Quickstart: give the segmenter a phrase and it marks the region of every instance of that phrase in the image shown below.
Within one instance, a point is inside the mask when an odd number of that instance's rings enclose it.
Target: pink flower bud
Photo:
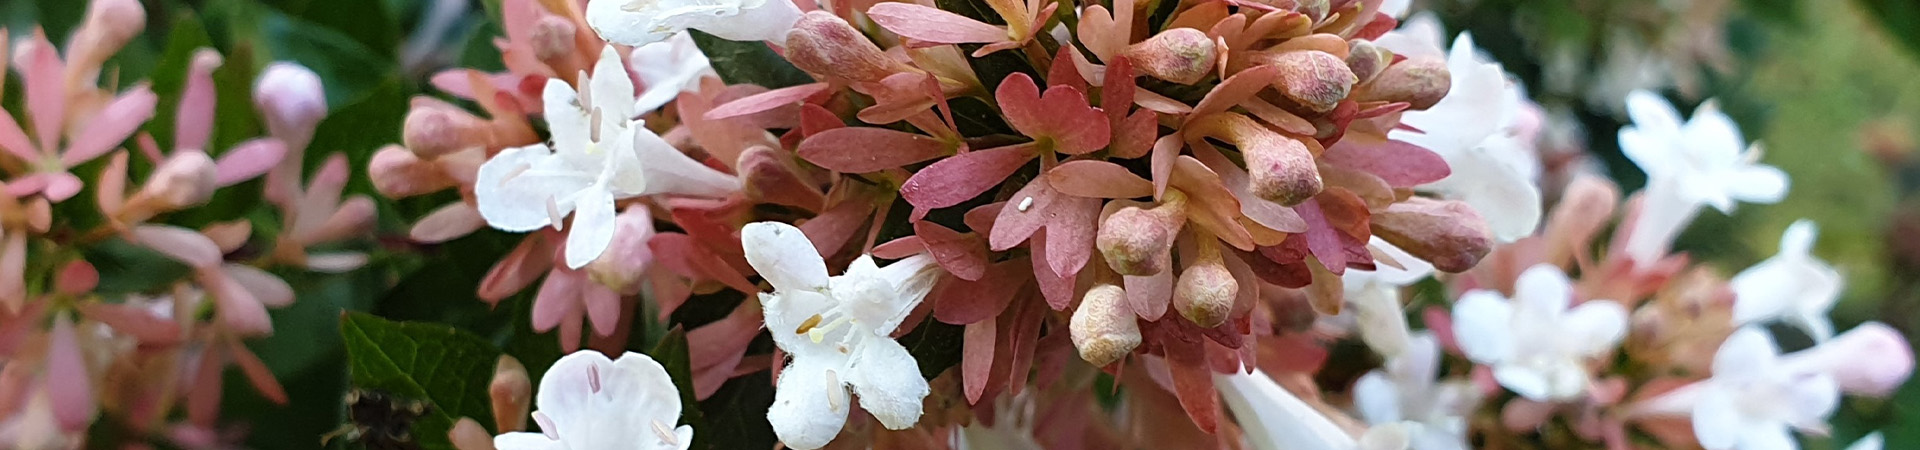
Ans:
[[[1164,31],[1144,41],[1132,45],[1124,53],[1136,70],[1160,79],[1180,84],[1194,84],[1205,78],[1214,68],[1217,55],[1216,43],[1205,33],[1196,29],[1183,27]]]
[[[1362,39],[1349,40],[1349,54],[1346,61],[1349,68],[1356,76],[1359,84],[1364,84],[1372,80],[1387,68],[1392,63],[1393,55],[1390,51],[1374,44],[1370,41]]]
[[[493,436],[477,421],[468,417],[461,417],[448,432],[448,439],[456,450],[496,450],[493,441]],[[502,434],[510,431],[502,428]]]
[[[1243,152],[1248,170],[1248,191],[1257,197],[1288,206],[1296,205],[1318,194],[1324,187],[1312,151],[1301,141],[1273,131],[1243,115],[1235,113],[1221,113],[1199,118],[1189,123],[1186,131],[1195,135],[1219,139],[1233,144]]]
[[[540,18],[534,21],[530,34],[529,43],[535,58],[543,62],[548,62],[553,60],[567,57],[576,53],[575,38],[577,27],[575,23],[563,17],[550,14],[542,14]]]
[[[435,163],[421,159],[412,152],[397,145],[388,145],[375,153],[369,163],[368,172],[376,191],[389,198],[403,198],[435,192],[455,186],[457,182],[450,177]]]
[[[1481,216],[1464,202],[1414,197],[1391,205],[1385,210],[1373,214],[1370,222],[1372,233],[1417,257],[1430,262],[1439,270],[1457,273],[1471,269],[1490,252],[1494,241],[1490,230]]]
[[[800,18],[788,33],[786,58],[797,67],[808,72],[860,82],[878,82],[893,74],[915,70],[890,57],[863,34],[842,19],[827,11],[811,11]]]
[[[1306,50],[1276,53],[1257,53],[1252,56],[1257,64],[1271,64],[1279,67],[1279,75],[1272,85],[1286,98],[1309,112],[1320,114],[1329,112],[1341,101],[1346,99],[1358,78],[1342,59],[1332,54],[1316,50]]]
[[[1875,397],[1888,397],[1910,377],[1914,366],[1912,350],[1897,330],[1878,322],[1866,322],[1820,345],[1784,356],[1780,363],[1797,371],[1825,373],[1832,376],[1844,392]]]
[[[615,216],[613,238],[603,253],[583,268],[591,279],[614,291],[629,295],[637,294],[646,278],[646,273],[653,259],[653,254],[648,243],[656,233],[650,211],[643,205],[634,205]]]
[[[1210,261],[1204,260],[1188,267],[1179,276],[1172,299],[1173,305],[1185,318],[1202,327],[1209,328],[1218,326],[1227,320],[1238,294],[1239,283],[1217,256]]]
[[[824,206],[825,196],[800,172],[800,168],[791,160],[789,153],[764,146],[755,146],[740,154],[736,166],[742,182],[742,190],[748,199],[758,202],[785,205],[818,211]]]
[[[1134,350],[1141,342],[1142,338],[1135,315],[1125,304],[1126,293],[1120,286],[1102,283],[1090,288],[1071,316],[1069,332],[1071,340],[1083,359],[1096,366],[1105,366],[1119,361]]]
[[[497,430],[504,432],[524,430],[526,421],[529,416],[532,398],[532,384],[526,368],[517,359],[503,354],[497,361],[494,375],[490,382],[488,391]]]
[[[1171,246],[1186,221],[1186,195],[1176,190],[1168,190],[1160,205],[1153,207],[1128,206],[1114,213],[1102,222],[1097,233],[1097,248],[1114,271],[1124,275],[1143,276],[1158,274],[1169,267]]]
[[[256,107],[264,115],[271,133],[284,141],[292,148],[304,148],[314,129],[327,114],[328,108],[321,80],[314,72],[298,64],[287,62],[276,62],[269,65],[258,78],[255,85],[254,96]]]
[[[1409,103],[1412,109],[1423,110],[1431,107],[1447,95],[1451,86],[1451,79],[1444,60],[1430,58],[1405,60],[1387,67],[1365,85],[1361,86],[1354,95],[1355,99],[1363,102],[1380,101]]]
[[[487,121],[459,108],[435,101],[416,101],[403,123],[402,139],[405,146],[420,158],[430,160],[444,155],[478,147],[487,147],[492,141],[492,130]]]
[[[200,205],[210,200],[217,186],[217,166],[209,156],[200,151],[182,151],[176,153],[160,164],[143,186],[138,195],[156,203],[152,206],[165,212]]]
[[[145,9],[138,0],[96,0],[89,4],[85,21],[74,34],[68,46],[69,83],[91,83],[97,76],[97,71],[103,63],[122,48],[135,36],[144,30],[147,20]]]

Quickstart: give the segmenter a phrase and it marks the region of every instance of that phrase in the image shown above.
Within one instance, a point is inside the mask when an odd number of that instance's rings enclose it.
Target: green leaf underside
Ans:
[[[500,352],[479,337],[439,324],[389,321],[366,313],[349,312],[342,316],[341,331],[346,343],[351,379],[354,387],[383,391],[399,398],[425,400],[432,404],[431,410],[414,424],[413,435],[422,449],[452,449],[446,433],[460,417],[470,417],[488,427],[493,423],[487,388]]]

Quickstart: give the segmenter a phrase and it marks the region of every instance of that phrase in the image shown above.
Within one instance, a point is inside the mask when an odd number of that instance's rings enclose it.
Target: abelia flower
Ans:
[[[1849,445],[1845,450],[1882,450],[1884,446],[1884,436],[1879,432],[1873,432]]]
[[[1590,382],[1589,361],[1609,351],[1625,337],[1628,313],[1619,303],[1609,300],[1588,300],[1576,306],[1572,305],[1574,294],[1570,281],[1558,267],[1542,263],[1520,274],[1512,299],[1494,291],[1476,290],[1468,292],[1453,306],[1453,333],[1461,351],[1474,362],[1492,367],[1495,379],[1503,386],[1528,399],[1538,401],[1555,401],[1572,399],[1585,392]]]
[[[659,108],[666,103],[676,98],[682,92],[698,90],[701,77],[714,73],[709,60],[701,51],[688,33],[679,33],[666,40],[637,47],[629,54],[629,67],[645,88],[635,103],[635,112],[645,114]]]
[[[1215,383],[1228,408],[1238,420],[1251,448],[1262,450],[1296,449],[1301,450],[1345,450],[1363,448],[1360,442],[1320,411],[1280,385],[1262,371],[1256,369],[1250,373],[1238,371],[1228,374],[1215,375]]]
[[[1388,359],[1381,369],[1368,372],[1357,380],[1353,388],[1354,403],[1362,419],[1376,426],[1403,423],[1412,425],[1409,448],[1413,450],[1463,450],[1467,448],[1467,418],[1478,399],[1478,393],[1471,384],[1461,381],[1436,382],[1440,367],[1441,351],[1439,341],[1430,333],[1423,332],[1411,338],[1406,352]]]
[[[1787,370],[1780,362],[1778,349],[1769,335],[1757,328],[1745,327],[1728,337],[1713,358],[1712,377],[1698,385],[1698,399],[1691,410],[1693,427],[1701,445],[1710,450],[1737,449],[1743,450],[1788,449],[1798,447],[1789,430],[1818,431],[1826,429],[1825,420],[1838,406],[1840,390],[1833,377],[1824,373]]]
[[[1656,260],[1702,205],[1711,207],[1730,214],[1738,201],[1753,203],[1775,203],[1785,196],[1788,186],[1787,175],[1778,168],[1757,163],[1761,154],[1758,144],[1747,147],[1736,124],[1710,100],[1696,109],[1691,119],[1683,123],[1673,105],[1651,92],[1635,91],[1627,96],[1627,109],[1635,124],[1619,130],[1619,143],[1626,156],[1647,173],[1648,180],[1639,214],[1631,225],[1624,251],[1637,262],[1646,263]]]
[[[615,48],[606,46],[591,77],[581,79],[578,92],[559,79],[548,79],[544,96],[546,115],[553,143],[507,149],[487,161],[479,169],[474,190],[480,212],[490,225],[506,231],[524,232],[558,224],[563,216],[577,211],[567,237],[565,260],[569,268],[580,268],[598,257],[613,239],[616,199],[666,193],[719,197],[738,189],[737,180],[692,160],[634,119],[634,89]]]
[[[768,417],[781,441],[795,449],[819,449],[834,439],[844,424],[853,404],[848,389],[857,394],[862,408],[890,429],[904,429],[917,423],[922,413],[922,400],[931,392],[911,354],[890,336],[933,287],[939,273],[931,256],[916,255],[879,268],[868,254],[854,260],[843,275],[828,277],[825,262],[799,228],[776,222],[756,222],[741,228],[742,244],[748,262],[774,287],[774,292],[761,294],[767,327],[779,347],[793,357],[791,363],[781,371]]]
[[[676,426],[682,411],[681,397],[665,368],[647,355],[627,352],[614,361],[597,351],[588,350],[572,353],[560,359],[542,375],[536,397],[537,410],[532,414],[542,433],[512,432],[494,437],[494,447],[501,450],[605,450],[609,449],[686,450],[692,443],[693,429],[686,425]]]
[[[586,22],[598,35],[612,43],[638,47],[665,40],[687,29],[698,30],[725,39],[737,41],[762,41],[783,42],[802,12],[791,0],[591,0],[586,7]]]
[[[987,24],[962,15],[932,7],[912,3],[882,2],[875,4],[866,11],[869,17],[886,29],[907,38],[921,42],[925,45],[974,43],[986,44],[971,54],[977,58],[1002,50],[1020,47],[1038,35],[1060,4],[1037,0],[987,0],[989,8],[1007,23],[1004,27]]]
[[[26,97],[24,104],[34,126],[31,140],[11,113],[0,109],[0,148],[29,165],[32,172],[7,181],[8,193],[15,197],[39,194],[53,202],[63,201],[78,193],[84,183],[68,170],[108,153],[131,136],[154,115],[158,98],[147,85],[138,85],[97,105],[70,101],[88,98],[65,86],[64,64],[55,48],[42,33],[36,32],[32,39],[19,44],[17,53],[13,55],[15,69],[21,73]]]
[[[1799,220],[1789,226],[1782,236],[1777,254],[1743,271],[1730,279],[1730,288],[1734,291],[1733,319],[1736,325],[1742,325],[1781,320],[1800,328],[1818,341],[1833,336],[1832,322],[1827,316],[1840,295],[1844,279],[1833,267],[1810,254],[1817,232],[1816,226],[1811,221]]]

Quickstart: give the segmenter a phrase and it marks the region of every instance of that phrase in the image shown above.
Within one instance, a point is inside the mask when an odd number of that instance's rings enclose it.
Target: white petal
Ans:
[[[1884,446],[1884,436],[1879,432],[1873,432],[1849,445],[1845,450],[1882,450]]]
[[[1629,93],[1626,99],[1627,112],[1634,123],[1635,128],[1658,134],[1667,135],[1677,134],[1681,130],[1682,124],[1677,110],[1663,98],[1651,92],[1643,90],[1636,90]]]
[[[597,415],[612,411],[600,411],[601,402],[594,380],[612,369],[613,361],[597,351],[588,350],[575,352],[561,358],[542,376],[536,396],[536,407],[539,414],[547,417],[557,430],[548,431],[565,439],[572,431],[597,420]]]
[[[768,41],[784,43],[787,35],[801,15],[800,9],[790,0],[762,0],[761,4],[741,9],[737,15],[723,19],[709,20],[690,26],[718,37],[736,41]]]
[[[1675,237],[1695,217],[1701,204],[1699,200],[1688,196],[1676,180],[1655,178],[1651,180],[1641,195],[1643,200],[1633,222],[1627,225],[1632,227],[1624,250],[1635,260],[1644,264],[1650,263],[1663,256]]]
[[[1538,371],[1533,368],[1516,364],[1502,364],[1495,367],[1493,373],[1496,380],[1502,386],[1527,399],[1544,402],[1554,400],[1557,394],[1549,374]]]
[[[565,255],[567,265],[571,268],[578,269],[585,266],[600,256],[611,242],[616,229],[614,200],[611,194],[602,189],[589,188],[582,191],[576,202],[577,210],[568,233]]]
[[[592,107],[601,110],[601,121],[608,123],[624,123],[634,117],[634,101],[635,89],[616,48],[610,45],[604,47],[593,69],[589,84],[592,91],[591,96]]]
[[[512,432],[496,436],[493,441],[494,447],[498,450],[562,450],[568,447],[559,441],[549,439],[543,433],[520,432]]]
[[[543,110],[553,145],[559,152],[584,152],[589,144],[591,135],[590,112],[582,108],[575,88],[562,79],[549,79],[543,90]],[[562,74],[563,77],[572,77],[574,74]]]
[[[629,55],[630,67],[646,88],[635,102],[635,110],[642,114],[649,112],[674,99],[681,92],[695,87],[702,74],[711,70],[710,61],[698,48],[688,33],[679,33],[667,40],[635,48]]]
[[[1728,176],[1726,190],[1729,197],[1748,203],[1769,204],[1776,203],[1784,197],[1788,189],[1789,180],[1787,175],[1776,167],[1763,165],[1754,165],[1739,168]]]
[[[1731,334],[1721,345],[1714,355],[1712,366],[1713,373],[1717,379],[1730,376],[1763,375],[1774,368],[1778,351],[1773,339],[1760,329],[1752,327],[1743,327]]]
[[[646,2],[636,2],[632,0],[591,0],[587,5],[586,18],[591,28],[604,39],[610,42],[637,47],[660,41],[683,29],[667,23],[667,12],[692,3],[684,0],[673,0]],[[631,6],[643,6],[634,12],[627,9]],[[716,6],[711,11],[723,11],[728,9]]]
[[[1825,419],[1834,412],[1838,405],[1841,393],[1837,382],[1830,375],[1817,373],[1794,376],[1790,379],[1783,401],[1789,403],[1780,409],[1790,414],[1785,419],[1788,424],[1805,429],[1825,429]]]
[[[885,338],[866,338],[851,362],[848,375],[848,382],[859,396],[859,404],[889,429],[898,430],[910,427],[917,423],[922,413],[922,401],[930,392],[929,385],[922,377],[916,360],[898,342]]]
[[[1510,242],[1532,235],[1542,219],[1541,193],[1531,180],[1494,158],[1493,154],[1480,148],[1475,148],[1461,153],[1459,157],[1447,162],[1454,171],[1449,177],[1435,184],[1451,197],[1465,202],[1484,217],[1495,238],[1503,242]]]
[[[1353,304],[1359,333],[1362,340],[1378,354],[1391,359],[1406,353],[1410,334],[1397,289],[1376,283],[1368,283],[1355,289],[1349,289],[1347,293],[1349,301]]]
[[[649,426],[647,435],[651,435],[650,421],[658,421],[670,426],[678,421],[682,410],[680,392],[664,367],[648,355],[626,351],[619,359],[613,362],[613,370],[600,373],[602,392],[610,399],[621,404],[614,413],[632,416],[639,423]]]
[[[1813,222],[1806,219],[1800,219],[1791,224],[1782,234],[1777,254],[1783,255],[1804,256],[1809,255],[1818,235],[1818,226]]]
[[[1715,101],[1709,100],[1698,107],[1691,118],[1683,127],[1682,131],[1685,141],[1684,151],[1692,155],[1691,159],[1709,167],[1727,167],[1737,163],[1740,157],[1740,151],[1746,147],[1737,125],[1730,118],[1720,111]]]
[[[635,124],[632,133],[633,150],[643,163],[641,167],[644,171],[644,189],[638,195],[646,195],[666,193],[713,198],[725,197],[740,189],[740,183],[736,177],[725,174],[694,160],[670,145],[658,135]]]
[[[743,250],[748,263],[777,290],[825,291],[830,284],[825,262],[809,239],[796,227],[780,222],[756,222],[745,225],[741,230]]]
[[[1399,389],[1381,371],[1372,371],[1358,378],[1352,389],[1355,409],[1366,422],[1372,424],[1382,424],[1400,421],[1402,417]]]
[[[1567,310],[1572,298],[1572,290],[1570,281],[1561,269],[1550,264],[1540,264],[1528,269],[1522,273],[1516,282],[1514,298],[1516,309],[1522,320],[1535,315],[1555,316]]]
[[[1733,394],[1723,389],[1710,389],[1703,393],[1693,410],[1691,420],[1696,437],[1702,447],[1711,450],[1731,449],[1742,440],[1742,436],[1752,432],[1745,425],[1746,421],[1743,417]]]
[[[782,371],[775,390],[775,398],[767,413],[768,419],[780,441],[790,448],[805,450],[821,448],[833,440],[844,425],[851,406],[845,387],[837,380],[830,380],[828,374],[829,367],[797,358],[794,364]]]
[[[1742,325],[1775,319],[1789,312],[1801,291],[1800,286],[1807,280],[1800,279],[1798,271],[1794,270],[1791,262],[1777,259],[1769,259],[1740,272],[1729,281],[1729,288],[1734,292],[1733,319],[1736,325]]]
[[[1799,447],[1797,442],[1786,427],[1776,425],[1766,426],[1750,427],[1741,438],[1738,446],[1739,450],[1797,450]]]
[[[1400,357],[1389,362],[1389,367],[1397,376],[1412,380],[1429,381],[1434,380],[1439,374],[1441,355],[1439,343],[1431,331],[1424,330],[1411,335],[1407,352]]]
[[[1688,168],[1675,148],[1674,135],[1657,134],[1649,131],[1632,127],[1620,129],[1617,135],[1618,143],[1624,155],[1651,178],[1674,176],[1684,176]]]
[[[1592,357],[1613,349],[1625,336],[1627,329],[1627,312],[1619,303],[1609,300],[1591,300],[1574,307],[1561,319],[1561,342],[1573,344],[1567,349],[1580,356]]]
[[[798,333],[799,326],[813,316],[827,312],[833,305],[833,300],[821,292],[802,290],[787,290],[771,293],[761,293],[760,297],[767,329],[780,348],[799,357],[824,357],[838,355],[838,351],[825,341],[816,343],[803,333]]]
[[[942,273],[932,256],[924,253],[915,255],[894,262],[878,270],[877,275],[880,279],[886,280],[894,289],[891,298],[893,313],[887,320],[874,325],[877,331],[885,335],[898,326],[924,299],[930,292]]]
[[[1453,317],[1455,337],[1461,350],[1469,359],[1482,364],[1495,364],[1512,357],[1516,345],[1512,331],[1513,307],[1495,291],[1477,290],[1466,293],[1454,306]]]
[[[555,157],[546,145],[536,145],[507,149],[481,165],[476,175],[475,190],[477,209],[490,226],[507,231],[525,232],[552,225],[552,216],[548,208],[549,202],[554,202],[559,214],[564,215],[573,209],[573,202],[555,202],[556,198],[565,197],[590,185],[592,180],[587,174],[569,174],[549,169],[555,167]]]

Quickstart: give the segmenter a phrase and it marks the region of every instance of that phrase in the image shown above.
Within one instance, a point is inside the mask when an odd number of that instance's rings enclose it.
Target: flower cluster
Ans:
[[[79,445],[90,428],[121,430],[128,435],[194,448],[220,445],[229,435],[218,421],[226,367],[236,366],[262,397],[285,404],[288,394],[246,342],[274,332],[268,310],[295,302],[295,290],[274,271],[344,272],[365,264],[366,256],[336,245],[358,238],[374,221],[375,208],[369,197],[341,198],[350,170],[343,155],[329,155],[314,174],[304,173],[305,149],[328,110],[319,78],[302,66],[275,62],[259,74],[250,97],[269,135],[230,144],[215,144],[216,73],[224,58],[210,48],[193,51],[177,91],[161,94],[145,81],[116,86],[108,61],[147,24],[145,8],[134,0],[100,0],[89,3],[85,20],[62,49],[37,29],[12,44],[0,29],[0,60],[9,60],[24,99],[19,112],[0,111],[0,255],[0,447],[59,448]],[[239,191],[266,198],[271,214],[207,206],[215,199]],[[169,127],[153,122],[163,102],[171,106]]]

